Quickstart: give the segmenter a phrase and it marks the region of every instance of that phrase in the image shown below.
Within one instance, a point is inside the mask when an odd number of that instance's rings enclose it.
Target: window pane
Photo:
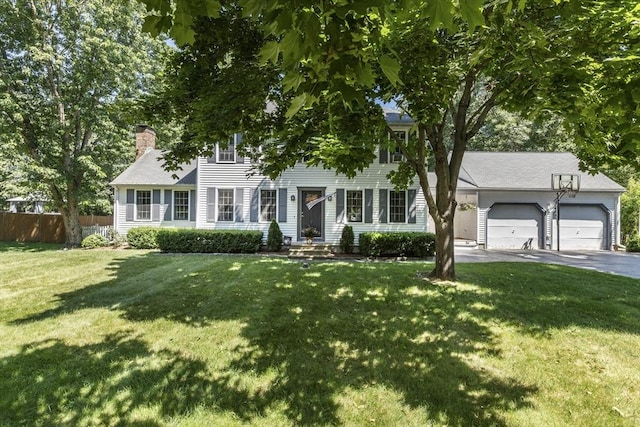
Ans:
[[[233,138],[229,142],[226,148],[222,148],[219,144],[218,149],[218,162],[235,162],[235,146]]]
[[[141,220],[151,220],[151,191],[136,191],[136,219]]]
[[[260,216],[261,220],[266,221],[270,221],[276,218],[276,190],[261,190],[260,195]]]
[[[404,223],[406,220],[406,191],[390,191],[389,196],[389,221],[396,223]]]
[[[363,195],[362,191],[347,191],[346,195],[347,199],[347,220],[350,222],[362,222],[363,202]]]
[[[234,189],[219,189],[218,192],[218,221],[233,221],[234,217]]]
[[[189,220],[189,191],[174,191],[174,220]]]

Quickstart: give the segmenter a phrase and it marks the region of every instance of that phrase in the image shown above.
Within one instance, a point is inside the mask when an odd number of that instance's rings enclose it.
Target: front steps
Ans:
[[[335,257],[334,253],[332,252],[331,245],[325,244],[324,243],[298,244],[293,243],[289,250],[288,257],[291,259],[330,259]]]

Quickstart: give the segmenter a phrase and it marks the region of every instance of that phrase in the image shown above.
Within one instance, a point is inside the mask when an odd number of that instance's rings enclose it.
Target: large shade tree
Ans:
[[[141,31],[141,5],[135,1],[77,0],[5,0],[0,3],[0,130],[22,161],[29,163],[21,171],[29,174],[30,183],[43,183],[54,206],[62,215],[66,230],[66,243],[71,246],[80,245],[81,229],[78,216],[79,203],[104,190],[109,180],[122,164],[131,160],[131,124],[126,113],[129,106],[144,92],[157,65],[156,55],[165,45]]]
[[[597,116],[595,95],[613,97],[624,89],[604,81],[612,78],[593,73],[597,66],[617,55],[616,70],[622,73],[629,64],[637,22],[630,18],[639,12],[628,3],[616,3],[616,13],[596,13],[592,7],[609,8],[614,2],[566,2],[549,0],[532,2],[486,2],[410,1],[401,3],[380,1],[364,2],[336,1],[319,4],[245,1],[212,8],[217,17],[200,20],[190,28],[195,42],[185,47],[176,60],[177,70],[166,99],[170,110],[186,117],[185,139],[168,158],[169,167],[208,150],[212,140],[225,141],[233,131],[246,131],[245,148],[253,153],[260,171],[274,177],[305,156],[309,165],[321,165],[351,176],[372,162],[379,144],[399,145],[405,160],[388,178],[400,188],[417,179],[436,227],[436,259],[434,275],[442,280],[455,278],[453,230],[456,186],[462,159],[470,140],[482,130],[490,113],[498,107],[530,114],[562,112],[586,146],[608,159],[621,150],[634,150],[634,120],[616,130],[620,138],[612,143],[605,116],[593,123],[581,118],[587,113]],[[415,121],[413,136],[408,142],[389,140],[378,100],[393,101]],[[607,34],[608,45],[598,55],[578,26],[586,21]],[[621,110],[635,107],[634,98],[620,100]],[[436,171],[437,182],[428,182],[427,165]],[[150,26],[168,23],[157,16],[146,22]],[[595,77],[605,85],[589,89]],[[606,21],[623,17],[612,29]],[[244,46],[240,37],[249,34]],[[177,4],[190,4],[190,0],[181,0]],[[265,110],[265,99],[272,102]]]

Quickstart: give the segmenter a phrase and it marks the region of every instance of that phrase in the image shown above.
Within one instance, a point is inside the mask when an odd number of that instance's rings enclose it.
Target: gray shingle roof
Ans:
[[[161,150],[153,149],[149,149],[137,160],[131,165],[127,169],[111,182],[112,186],[133,185],[160,185],[164,186],[175,185],[196,185],[196,161],[188,163],[182,164],[182,170],[172,171],[167,171],[162,167],[163,163],[161,157],[163,153]],[[172,176],[177,174],[177,179]]]
[[[601,173],[594,175],[579,170],[579,161],[572,153],[538,152],[466,152],[464,156],[460,175],[460,179],[475,185],[480,189],[551,190],[551,174],[580,174],[580,191],[604,191],[623,192],[624,188],[616,183],[605,175]]]

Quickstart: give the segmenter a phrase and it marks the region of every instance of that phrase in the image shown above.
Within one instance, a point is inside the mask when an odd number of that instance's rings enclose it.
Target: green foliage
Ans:
[[[61,4],[53,4],[47,0],[21,1],[0,1],[0,149],[16,159],[16,184],[37,190],[42,186],[57,209],[72,226],[67,228],[67,245],[79,246],[81,238],[78,216],[80,202],[103,204],[110,201],[109,182],[131,162],[133,150],[131,127],[137,118],[128,115],[131,106],[151,85],[158,70],[158,53],[169,49],[165,44],[142,33],[140,26],[142,7],[136,1],[108,2],[97,0],[68,0]],[[0,163],[0,178],[4,166]]]
[[[159,247],[158,242],[158,234],[160,229],[155,227],[134,227],[127,231],[126,238],[128,244],[131,248],[140,249],[156,249]]]
[[[435,236],[433,233],[413,232],[366,232],[359,235],[359,248],[361,253],[367,256],[375,257],[382,256],[401,256],[425,258],[434,256],[435,250]]]
[[[345,225],[342,231],[340,242],[340,248],[343,253],[352,253],[353,249],[353,245],[355,240],[354,232],[353,231],[353,227],[349,225]]]
[[[263,235],[261,231],[216,230],[176,229],[159,229],[157,236],[158,247],[164,252],[173,253],[255,253],[259,251],[261,247]]]
[[[633,178],[630,178],[626,189],[627,191],[621,195],[621,231],[622,243],[627,245],[630,238],[637,235],[640,231],[640,226],[639,222],[640,218],[640,181]]]
[[[640,252],[640,234],[635,234],[627,239],[626,242],[626,248],[627,252]]]
[[[98,234],[90,235],[83,239],[81,246],[83,248],[88,248],[88,249],[92,248],[105,247],[109,245],[109,240],[106,238]]]
[[[267,248],[272,251],[280,251],[282,247],[283,243],[283,234],[276,220],[275,219],[271,221],[268,233],[266,244]]]

